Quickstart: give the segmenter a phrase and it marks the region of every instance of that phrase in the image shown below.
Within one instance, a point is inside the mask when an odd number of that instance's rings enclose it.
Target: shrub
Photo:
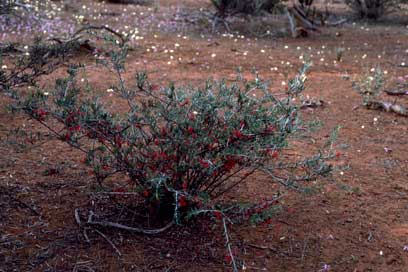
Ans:
[[[390,12],[394,10],[399,6],[400,0],[345,0],[346,4],[356,13],[359,18],[366,19],[372,19],[376,20],[385,14]]]
[[[15,68],[3,71],[0,75],[4,83],[0,85],[3,90],[14,93],[14,109],[22,111],[49,129],[60,140],[83,153],[83,162],[90,167],[101,189],[116,196],[132,194],[143,200],[142,208],[156,226],[167,223],[165,227],[154,230],[145,230],[114,222],[104,221],[95,221],[91,213],[86,224],[121,228],[146,234],[154,234],[168,229],[173,223],[186,223],[193,217],[209,215],[216,219],[222,219],[229,255],[233,258],[227,230],[227,218],[245,213],[245,217],[257,224],[270,219],[271,213],[268,209],[276,203],[276,197],[252,207],[226,208],[219,199],[259,170],[271,176],[271,181],[289,188],[301,189],[317,177],[329,174],[332,168],[326,162],[333,154],[320,152],[310,158],[305,155],[294,157],[285,153],[291,139],[296,138],[299,145],[308,129],[300,120],[299,106],[294,103],[294,98],[303,92],[308,64],[300,70],[299,74],[289,81],[285,96],[279,98],[270,93],[267,84],[256,75],[254,80],[246,80],[239,76],[235,83],[209,81],[201,88],[159,87],[149,82],[146,74],[138,72],[134,86],[129,86],[123,79],[127,49],[126,43],[121,43],[113,38],[106,39],[114,45],[119,44],[119,50],[110,52],[110,57],[105,57],[99,62],[115,72],[119,82],[108,90],[126,103],[127,109],[120,112],[109,112],[102,101],[94,97],[91,86],[86,85],[88,92],[84,92],[82,84],[78,84],[76,75],[81,67],[71,65],[66,78],[57,79],[54,87],[46,92],[40,89],[26,97],[14,87],[23,83],[30,85],[39,79],[35,74],[30,81],[16,81],[20,84],[6,83],[11,75],[20,70],[19,66],[27,62],[18,60]],[[52,51],[55,58],[66,56],[63,50]],[[43,59],[43,50],[28,50]],[[115,186],[107,181],[108,177],[118,180]],[[77,223],[81,216],[76,212]]]
[[[282,1],[278,0],[210,0],[217,11],[217,15],[221,17],[225,17],[229,15],[240,14],[256,15],[265,12],[271,12],[276,5]]]
[[[220,198],[258,171],[262,171],[270,176],[272,181],[289,188],[301,189],[315,178],[329,174],[332,168],[326,162],[333,154],[320,152],[311,157],[302,156],[297,160],[285,153],[291,139],[296,138],[300,143],[308,129],[300,120],[299,106],[294,103],[294,98],[303,92],[308,64],[289,82],[284,97],[277,97],[269,92],[268,85],[255,74],[254,80],[246,80],[238,76],[236,82],[228,84],[224,81],[207,81],[204,87],[196,88],[160,87],[149,82],[146,74],[138,72],[134,86],[125,84],[123,74],[128,47],[126,43],[105,35],[106,41],[117,48],[98,61],[117,75],[118,83],[107,90],[128,105],[125,111],[111,113],[101,100],[94,97],[91,86],[78,84],[77,73],[82,67],[70,66],[67,77],[57,80],[52,88],[46,92],[40,89],[25,96],[18,87],[36,84],[40,76],[51,72],[54,65],[65,59],[71,47],[65,43],[54,46],[38,43],[28,48],[29,54],[21,55],[10,68],[0,70],[0,91],[11,93],[15,101],[12,108],[22,111],[46,127],[60,140],[83,153],[83,162],[90,167],[101,189],[115,195],[133,195],[143,200],[142,208],[156,226],[168,223],[165,227],[154,230],[147,230],[107,221],[94,221],[92,212],[85,224],[117,227],[146,234],[154,234],[168,229],[173,223],[187,223],[193,216],[208,215],[222,220],[229,253],[234,261],[226,226],[232,211],[242,217],[242,213],[255,224],[270,219],[271,213],[267,209],[276,204],[276,198],[248,207],[235,209],[221,205]],[[108,177],[122,180],[114,185],[106,181]],[[76,210],[77,223],[81,220]]]
[[[119,51],[111,55],[112,64],[103,62],[119,74],[119,84],[109,90],[124,99],[129,107],[127,113],[109,113],[97,99],[83,97],[82,92],[76,81],[77,67],[72,67],[67,78],[57,80],[54,90],[47,95],[40,91],[33,94],[17,105],[23,111],[50,129],[63,141],[83,152],[86,164],[90,166],[99,184],[104,187],[103,181],[108,177],[122,173],[128,177],[128,181],[120,190],[136,192],[145,199],[146,204],[159,220],[174,220],[178,221],[210,200],[216,199],[242,182],[257,170],[267,171],[277,181],[289,186],[296,187],[297,181],[309,180],[330,171],[330,167],[324,164],[325,156],[320,154],[295,166],[303,167],[306,174],[302,180],[300,172],[296,173],[297,178],[292,180],[291,176],[283,177],[279,173],[284,165],[278,158],[285,156],[281,153],[288,145],[288,139],[303,129],[299,119],[298,106],[292,103],[292,99],[303,91],[306,78],[306,66],[301,70],[299,75],[289,82],[286,99],[279,99],[267,91],[267,85],[257,76],[254,81],[240,80],[230,86],[224,81],[218,82],[210,81],[202,88],[188,90],[172,86],[160,88],[150,83],[144,73],[137,74],[135,88],[126,87],[121,75],[124,68],[124,58],[126,54],[126,46]]]
[[[352,86],[355,91],[362,96],[363,100],[363,105],[366,106],[371,103],[378,98],[382,91],[385,84],[384,73],[380,67],[376,67],[373,75],[369,75],[362,77],[357,81],[352,81]]]

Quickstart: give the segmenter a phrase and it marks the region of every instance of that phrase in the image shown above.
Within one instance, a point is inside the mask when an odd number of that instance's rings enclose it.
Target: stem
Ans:
[[[231,258],[231,262],[233,267],[233,271],[236,272],[238,272],[238,270],[234,255],[233,256],[232,248],[228,232],[228,230],[225,217],[223,217],[222,222],[223,220],[224,236],[226,241],[226,245],[229,253],[229,255]]]

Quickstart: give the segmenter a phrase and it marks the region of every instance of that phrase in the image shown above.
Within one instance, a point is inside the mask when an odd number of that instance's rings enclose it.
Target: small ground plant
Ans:
[[[406,90],[402,88],[401,90],[384,90],[385,80],[385,74],[379,66],[374,70],[374,74],[364,77],[362,77],[359,81],[355,81],[351,84],[355,91],[361,95],[363,99],[363,106],[369,109],[378,110],[382,110],[388,112],[393,112],[399,115],[404,116],[408,116],[408,112],[405,107],[394,102],[387,102],[379,99],[380,95],[384,92],[389,95],[406,95]]]
[[[277,203],[274,197],[263,203],[248,207],[235,208],[223,205],[222,197],[245,181],[256,172],[263,172],[270,176],[272,183],[278,183],[290,188],[300,189],[303,184],[330,173],[331,167],[325,162],[333,154],[320,152],[313,156],[299,159],[291,159],[284,153],[290,141],[306,132],[308,127],[301,122],[299,108],[293,101],[304,91],[308,64],[290,81],[281,98],[269,93],[268,84],[255,74],[253,80],[247,80],[238,75],[236,83],[228,84],[224,81],[207,81],[202,88],[180,88],[173,85],[162,87],[152,84],[145,73],[137,73],[133,85],[124,80],[125,60],[128,50],[126,43],[119,42],[113,36],[105,40],[117,48],[98,61],[117,76],[118,82],[108,90],[125,103],[126,109],[119,112],[109,112],[104,103],[93,95],[91,86],[87,86],[88,92],[78,83],[77,76],[80,66],[70,66],[67,77],[57,80],[50,91],[41,89],[23,96],[14,88],[21,83],[33,84],[41,73],[31,74],[30,81],[21,81],[21,76],[11,77],[22,65],[35,56],[24,56],[8,71],[1,71],[2,89],[12,94],[16,101],[14,109],[21,110],[53,132],[59,140],[84,153],[83,162],[90,167],[100,189],[115,195],[136,195],[143,200],[142,208],[156,226],[165,226],[155,229],[144,229],[115,222],[97,221],[91,212],[86,224],[118,228],[145,234],[155,234],[166,230],[175,224],[186,224],[196,217],[205,216],[221,219],[232,263],[236,269],[226,226],[238,211],[256,224],[269,219],[271,215],[269,208]],[[126,181],[115,187],[107,181],[117,177]],[[81,223],[80,214],[76,212],[77,222]],[[61,50],[59,54],[63,57],[65,51]]]
[[[363,103],[365,106],[375,100],[381,93],[383,89],[385,81],[384,77],[384,73],[380,67],[376,67],[374,71],[373,75],[368,75],[364,77],[362,77],[357,81],[353,81],[352,85],[355,91],[360,94],[363,98]]]

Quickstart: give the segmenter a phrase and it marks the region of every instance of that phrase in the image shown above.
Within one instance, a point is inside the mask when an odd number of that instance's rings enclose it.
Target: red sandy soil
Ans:
[[[148,71],[151,81],[165,84],[172,80],[178,85],[203,84],[203,79],[211,77],[233,79],[237,66],[249,72],[254,66],[263,78],[273,79],[273,86],[279,88],[287,73],[292,75],[301,65],[300,55],[309,55],[315,64],[310,71],[306,95],[324,100],[324,107],[302,111],[305,119],[319,119],[325,127],[318,133],[323,140],[336,125],[342,126],[335,147],[341,154],[335,163],[341,170],[336,171],[331,179],[319,181],[324,184],[319,193],[308,195],[290,191],[279,213],[270,225],[254,226],[247,224],[234,226],[230,231],[237,255],[244,262],[246,271],[322,271],[325,265],[331,266],[329,271],[408,271],[408,253],[404,248],[408,243],[408,119],[391,113],[369,110],[361,107],[362,99],[351,87],[352,80],[369,73],[377,65],[387,72],[387,88],[393,88],[397,78],[408,74],[408,68],[399,66],[403,61],[408,62],[408,30],[403,24],[383,22],[377,25],[359,23],[322,29],[322,33],[303,39],[246,37],[238,39],[207,33],[203,39],[198,33],[165,33],[155,32],[145,34],[143,40],[136,43],[127,61],[129,80],[135,71]],[[0,119],[0,271],[227,271],[232,270],[224,257],[226,253],[221,228],[212,229],[199,223],[193,228],[179,227],[167,233],[152,237],[148,237],[110,230],[103,231],[123,255],[118,255],[109,243],[96,233],[89,231],[90,244],[86,242],[74,218],[73,208],[90,208],[94,199],[89,194],[93,181],[76,152],[65,145],[53,140],[39,146],[20,148],[7,137],[12,129],[40,129],[47,138],[47,132],[21,115],[12,115],[1,107]],[[265,176],[256,175],[234,193],[240,193],[255,201],[276,191]],[[88,79],[98,93],[104,94],[112,79],[103,69],[90,65]],[[408,106],[408,96],[395,98],[384,95],[384,99]],[[334,63],[338,46],[346,49],[342,62]],[[206,1],[185,1],[188,7],[207,7]],[[92,55],[79,60],[92,64]],[[45,175],[44,170],[61,169],[50,175]],[[120,10],[125,6],[108,6]],[[2,99],[2,106],[7,105],[7,99]],[[176,7],[181,1],[171,1]],[[149,12],[146,7],[139,8]],[[112,108],[119,107],[113,103]]]

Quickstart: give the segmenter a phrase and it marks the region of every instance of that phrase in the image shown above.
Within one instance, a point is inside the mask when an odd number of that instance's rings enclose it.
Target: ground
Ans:
[[[272,86],[277,88],[301,66],[302,58],[309,57],[313,62],[305,94],[324,101],[324,107],[302,110],[305,119],[318,119],[324,124],[319,136],[324,139],[335,126],[342,126],[335,148],[340,152],[335,162],[337,169],[318,193],[307,195],[296,192],[288,192],[281,211],[270,225],[253,226],[249,224],[233,226],[232,239],[247,271],[408,271],[408,118],[387,112],[371,111],[361,106],[363,100],[352,88],[352,80],[372,73],[371,69],[380,66],[387,74],[387,88],[394,88],[398,79],[408,75],[408,33],[406,15],[402,14],[399,21],[384,20],[376,24],[358,21],[335,27],[322,28],[321,33],[314,33],[307,38],[294,39],[278,33],[261,38],[248,34],[223,35],[211,32],[211,26],[188,23],[198,8],[209,9],[208,1],[157,1],[154,6],[111,5],[98,2],[90,4],[86,1],[79,1],[65,8],[61,21],[74,27],[76,23],[68,13],[83,14],[86,20],[133,29],[137,27],[139,31],[132,43],[133,47],[127,62],[127,76],[141,70],[146,71],[153,82],[164,84],[173,81],[178,85],[203,84],[203,79],[211,77],[233,79],[237,67],[249,73],[254,67],[264,79],[272,79]],[[86,242],[74,219],[74,209],[93,205],[93,196],[89,194],[93,181],[74,150],[54,140],[40,145],[19,145],[11,131],[18,129],[26,131],[32,128],[43,131],[43,138],[48,136],[35,122],[20,115],[12,115],[6,109],[8,100],[4,97],[0,113],[0,256],[0,271],[227,271],[231,269],[224,257],[225,249],[220,230],[198,224],[196,228],[179,227],[167,233],[152,237],[109,231],[104,232],[121,252],[120,256],[108,242],[96,233],[89,233],[90,244]],[[87,78],[100,94],[105,94],[111,79],[100,67],[94,65],[93,55],[77,57],[89,67]],[[255,201],[275,190],[264,176],[256,175],[237,191]],[[9,40],[29,39],[34,33],[24,32],[1,36]],[[389,97],[383,95],[384,99],[408,106],[408,96]],[[232,22],[232,29],[248,33],[239,22]],[[336,48],[345,48],[342,60],[337,62]],[[112,10],[112,14],[93,19],[93,15]],[[48,30],[55,34],[59,34],[58,28]],[[50,77],[55,78],[63,72],[58,71]]]

